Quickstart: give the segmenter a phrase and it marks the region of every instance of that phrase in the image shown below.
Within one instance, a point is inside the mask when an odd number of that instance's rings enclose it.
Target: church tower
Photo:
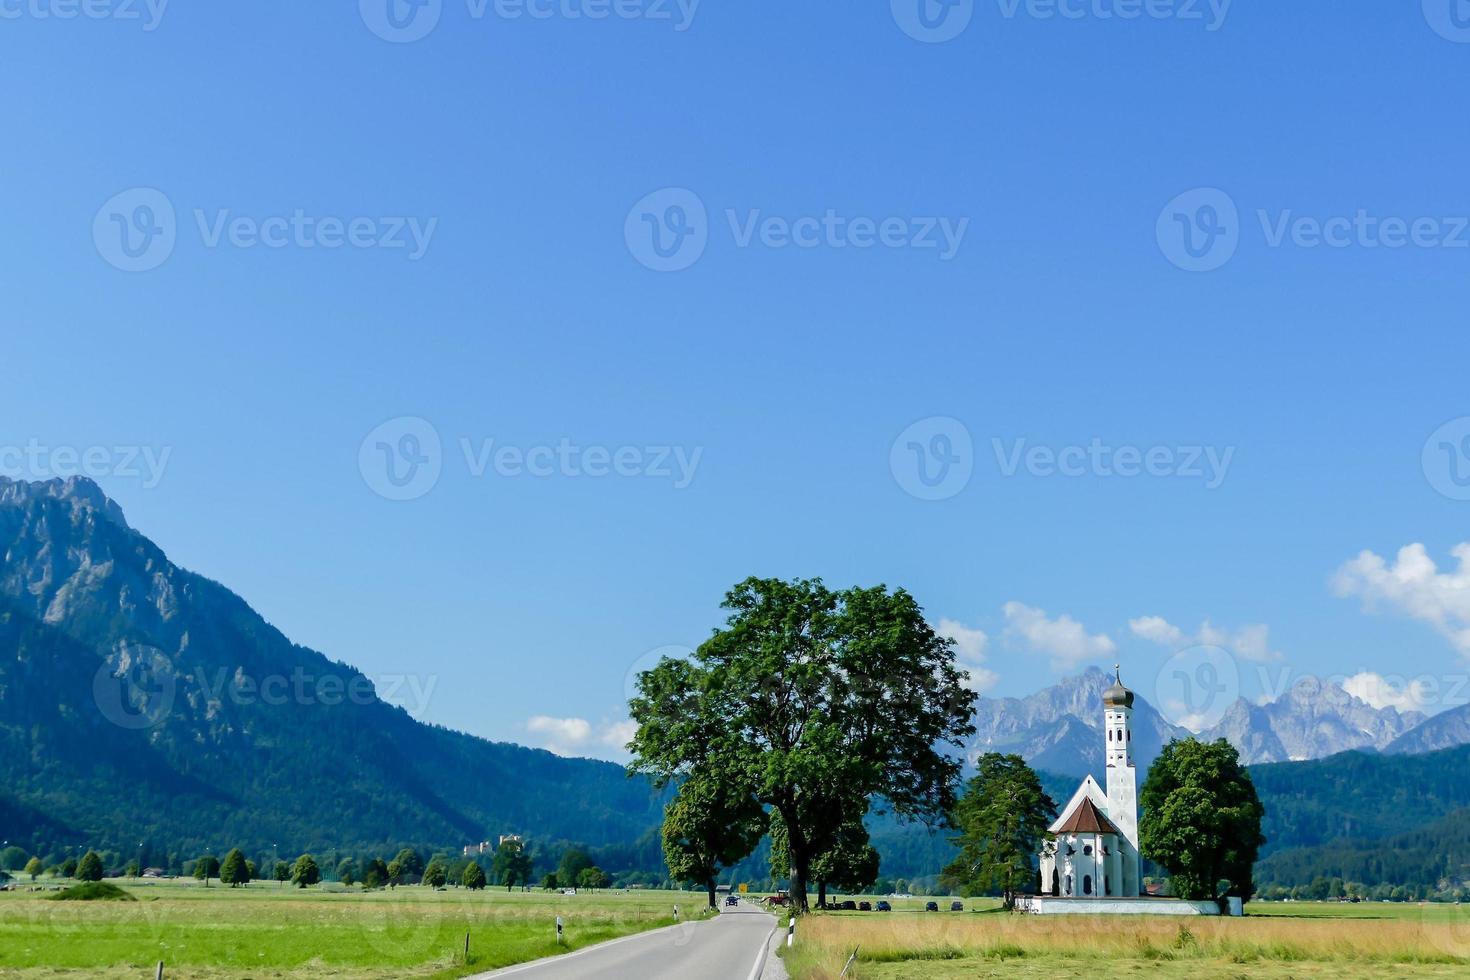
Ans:
[[[1108,817],[1128,842],[1123,849],[1120,897],[1138,896],[1141,890],[1137,819],[1137,781],[1132,751],[1131,715],[1135,694],[1122,685],[1119,665],[1115,665],[1115,681],[1102,695],[1105,714],[1106,786],[1108,801]]]

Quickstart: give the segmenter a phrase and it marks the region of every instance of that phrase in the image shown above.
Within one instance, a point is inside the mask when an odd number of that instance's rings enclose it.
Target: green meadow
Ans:
[[[220,979],[322,977],[358,980],[395,977],[452,978],[555,954],[672,923],[676,903],[684,914],[699,911],[703,897],[694,893],[644,891],[587,893],[571,896],[542,892],[444,890],[413,886],[370,892],[328,884],[305,890],[260,881],[234,890],[218,883],[122,883],[138,901],[54,901],[44,892],[0,892],[0,975],[28,980],[76,977],[153,978],[158,961],[165,963],[166,977]],[[556,944],[555,917],[564,920],[564,945]],[[463,955],[468,933],[470,953]]]

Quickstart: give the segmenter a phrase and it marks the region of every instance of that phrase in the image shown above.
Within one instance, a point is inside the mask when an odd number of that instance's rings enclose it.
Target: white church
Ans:
[[[1017,900],[1019,910],[1042,914],[1091,913],[1128,914],[1219,915],[1219,905],[1212,901],[1149,898],[1143,894],[1138,829],[1137,775],[1132,752],[1132,711],[1136,695],[1122,684],[1120,666],[1115,664],[1115,681],[1102,695],[1106,752],[1105,789],[1089,774],[1048,829],[1051,837],[1041,846],[1040,861],[1041,895]],[[1240,899],[1230,899],[1230,915],[1241,915]]]
[[[1089,774],[1048,830],[1055,838],[1044,842],[1040,858],[1041,895],[1067,898],[1108,897],[1138,897],[1141,893],[1137,808],[1137,778],[1132,753],[1131,713],[1135,697],[1121,682],[1120,669],[1113,684],[1103,694],[1106,747],[1106,792]]]

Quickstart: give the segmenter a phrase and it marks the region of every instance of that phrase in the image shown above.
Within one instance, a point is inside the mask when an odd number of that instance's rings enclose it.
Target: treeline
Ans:
[[[1420,829],[1378,840],[1344,839],[1321,846],[1280,851],[1258,863],[1257,878],[1264,896],[1269,889],[1273,897],[1385,897],[1405,899],[1459,900],[1470,896],[1470,808],[1458,810]]]

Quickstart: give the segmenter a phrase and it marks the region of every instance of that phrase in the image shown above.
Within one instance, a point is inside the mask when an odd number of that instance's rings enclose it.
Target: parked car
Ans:
[[[951,903],[950,910],[953,912],[959,912],[963,911],[963,903],[959,901],[955,901]]]
[[[892,905],[886,900],[881,900],[876,903],[876,910],[880,912],[892,912]]]
[[[841,903],[840,908],[845,911],[857,911],[857,903],[851,900],[846,900]]]
[[[868,911],[872,911],[872,906],[870,902],[866,901],[862,901],[858,903],[858,910],[866,912]]]
[[[928,901],[925,906],[925,912],[935,912],[939,911],[938,903],[934,901]]]

